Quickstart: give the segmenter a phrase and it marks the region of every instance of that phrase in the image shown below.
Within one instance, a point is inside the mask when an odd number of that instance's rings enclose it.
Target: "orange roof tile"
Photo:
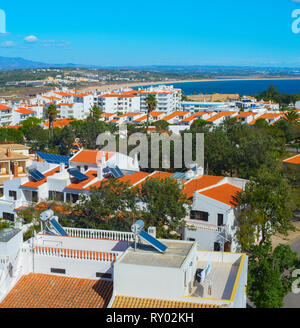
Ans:
[[[111,308],[220,308],[220,305],[212,304],[199,303],[189,302],[170,300],[143,298],[123,296],[116,295]]]
[[[33,114],[37,112],[24,108],[19,108],[18,110],[14,110],[17,112],[21,114]]]
[[[65,187],[68,189],[73,189],[80,190],[84,189],[85,186],[92,181],[97,178],[97,171],[95,170],[91,170],[85,173],[85,175],[88,176],[88,179],[82,181],[75,179],[72,183]]]
[[[196,191],[212,186],[216,184],[225,178],[220,176],[206,175],[201,176],[203,177],[193,179],[184,184],[183,190],[184,191],[182,192],[187,194],[187,198],[190,199]]]
[[[12,109],[12,108],[2,104],[0,104],[0,110]]]
[[[295,164],[300,164],[300,154],[295,156],[294,156],[287,159],[282,162],[288,163]]]
[[[192,115],[181,121],[182,122],[188,122],[192,121],[205,114],[207,114],[207,112],[205,111],[198,111],[198,112]]]
[[[21,187],[33,188],[35,189],[42,185],[43,184],[47,181],[47,177],[51,176],[60,171],[60,167],[59,166],[46,173],[43,173],[46,178],[41,180],[37,181],[32,180],[25,183],[26,184],[21,185]]]
[[[161,119],[167,121],[168,121],[178,116],[182,116],[186,115],[190,113],[189,111],[177,111],[173,113],[172,113],[169,115]]]
[[[94,164],[98,164],[98,161],[102,159],[103,153],[103,151],[95,150],[83,150],[74,155],[74,157],[69,161],[73,162],[88,163]],[[116,154],[114,153],[116,152],[104,152],[106,156],[106,161]]]
[[[57,127],[62,127],[66,126],[70,124],[70,122],[74,121],[75,120],[67,119],[57,119],[57,120],[53,122],[53,126],[54,128]],[[49,127],[49,123],[47,122],[45,122],[44,125],[47,125],[45,126]]]
[[[225,116],[225,117],[234,115],[237,112],[227,111],[221,111],[221,112],[213,116],[206,120],[208,122],[213,122],[220,118]]]
[[[234,198],[238,195],[238,193],[242,192],[242,189],[235,186],[227,183],[228,184],[223,184],[219,186],[211,188],[207,190],[200,192],[200,194],[205,196],[211,198],[228,205],[232,208],[238,205],[236,202]]]
[[[102,308],[107,307],[112,295],[113,283],[109,281],[90,279],[73,278],[54,275],[31,273],[27,275],[23,275],[5,298],[0,304],[0,308]]]

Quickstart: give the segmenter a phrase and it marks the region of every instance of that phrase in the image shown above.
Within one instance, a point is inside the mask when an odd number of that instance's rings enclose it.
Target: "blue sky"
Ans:
[[[18,57],[51,63],[70,63],[102,65],[217,65],[300,66],[300,34],[292,33],[291,24],[296,19],[291,16],[294,9],[300,8],[300,3],[289,0],[191,0],[187,1],[171,0],[132,1],[116,0],[112,1],[94,0],[84,1],[54,0],[45,3],[36,0],[3,2],[0,6],[6,13],[6,35],[0,34],[0,56]]]

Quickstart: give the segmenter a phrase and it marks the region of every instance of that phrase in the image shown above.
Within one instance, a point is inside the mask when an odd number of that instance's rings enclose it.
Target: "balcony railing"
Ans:
[[[111,231],[106,230],[86,229],[64,227],[65,231],[72,237],[86,238],[97,239],[104,239],[122,241],[133,241],[134,239],[134,234],[129,232],[125,232]]]
[[[55,248],[49,247],[36,246],[33,250],[34,255],[50,256],[54,256],[59,257],[86,260],[100,261],[113,262],[118,258],[120,254],[123,254],[120,252],[101,252],[86,250],[77,250],[73,249]]]
[[[222,232],[224,230],[224,226],[218,226],[210,224],[206,224],[201,222],[196,222],[193,220],[191,220],[187,219],[186,222],[188,226],[193,226],[198,229],[212,231],[218,232]]]

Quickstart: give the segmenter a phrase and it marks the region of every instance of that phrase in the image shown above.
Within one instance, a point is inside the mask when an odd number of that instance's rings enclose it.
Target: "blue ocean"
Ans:
[[[171,84],[176,88],[182,89],[185,95],[189,95],[202,93],[203,94],[220,93],[231,94],[250,95],[254,95],[264,91],[268,89],[270,85],[276,86],[281,93],[296,94],[300,94],[300,79],[291,79],[283,80],[270,79],[266,80],[251,80],[229,81],[219,81],[199,82],[173,83]],[[148,85],[144,87],[148,87]]]

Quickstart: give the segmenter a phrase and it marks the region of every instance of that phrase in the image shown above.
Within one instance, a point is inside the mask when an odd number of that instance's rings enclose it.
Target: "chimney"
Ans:
[[[65,164],[64,163],[60,163],[60,172],[63,172],[65,167]]]
[[[13,174],[14,178],[17,178],[18,176],[18,164],[19,163],[15,162],[13,164]]]
[[[204,171],[203,167],[197,167],[197,177],[200,177],[204,175]]]
[[[99,165],[97,167],[97,177],[99,181],[103,180],[103,167]]]
[[[9,148],[7,148],[7,157],[11,157],[11,149]]]
[[[106,163],[106,156],[105,152],[102,153],[102,157],[101,161],[102,167],[104,167]]]

